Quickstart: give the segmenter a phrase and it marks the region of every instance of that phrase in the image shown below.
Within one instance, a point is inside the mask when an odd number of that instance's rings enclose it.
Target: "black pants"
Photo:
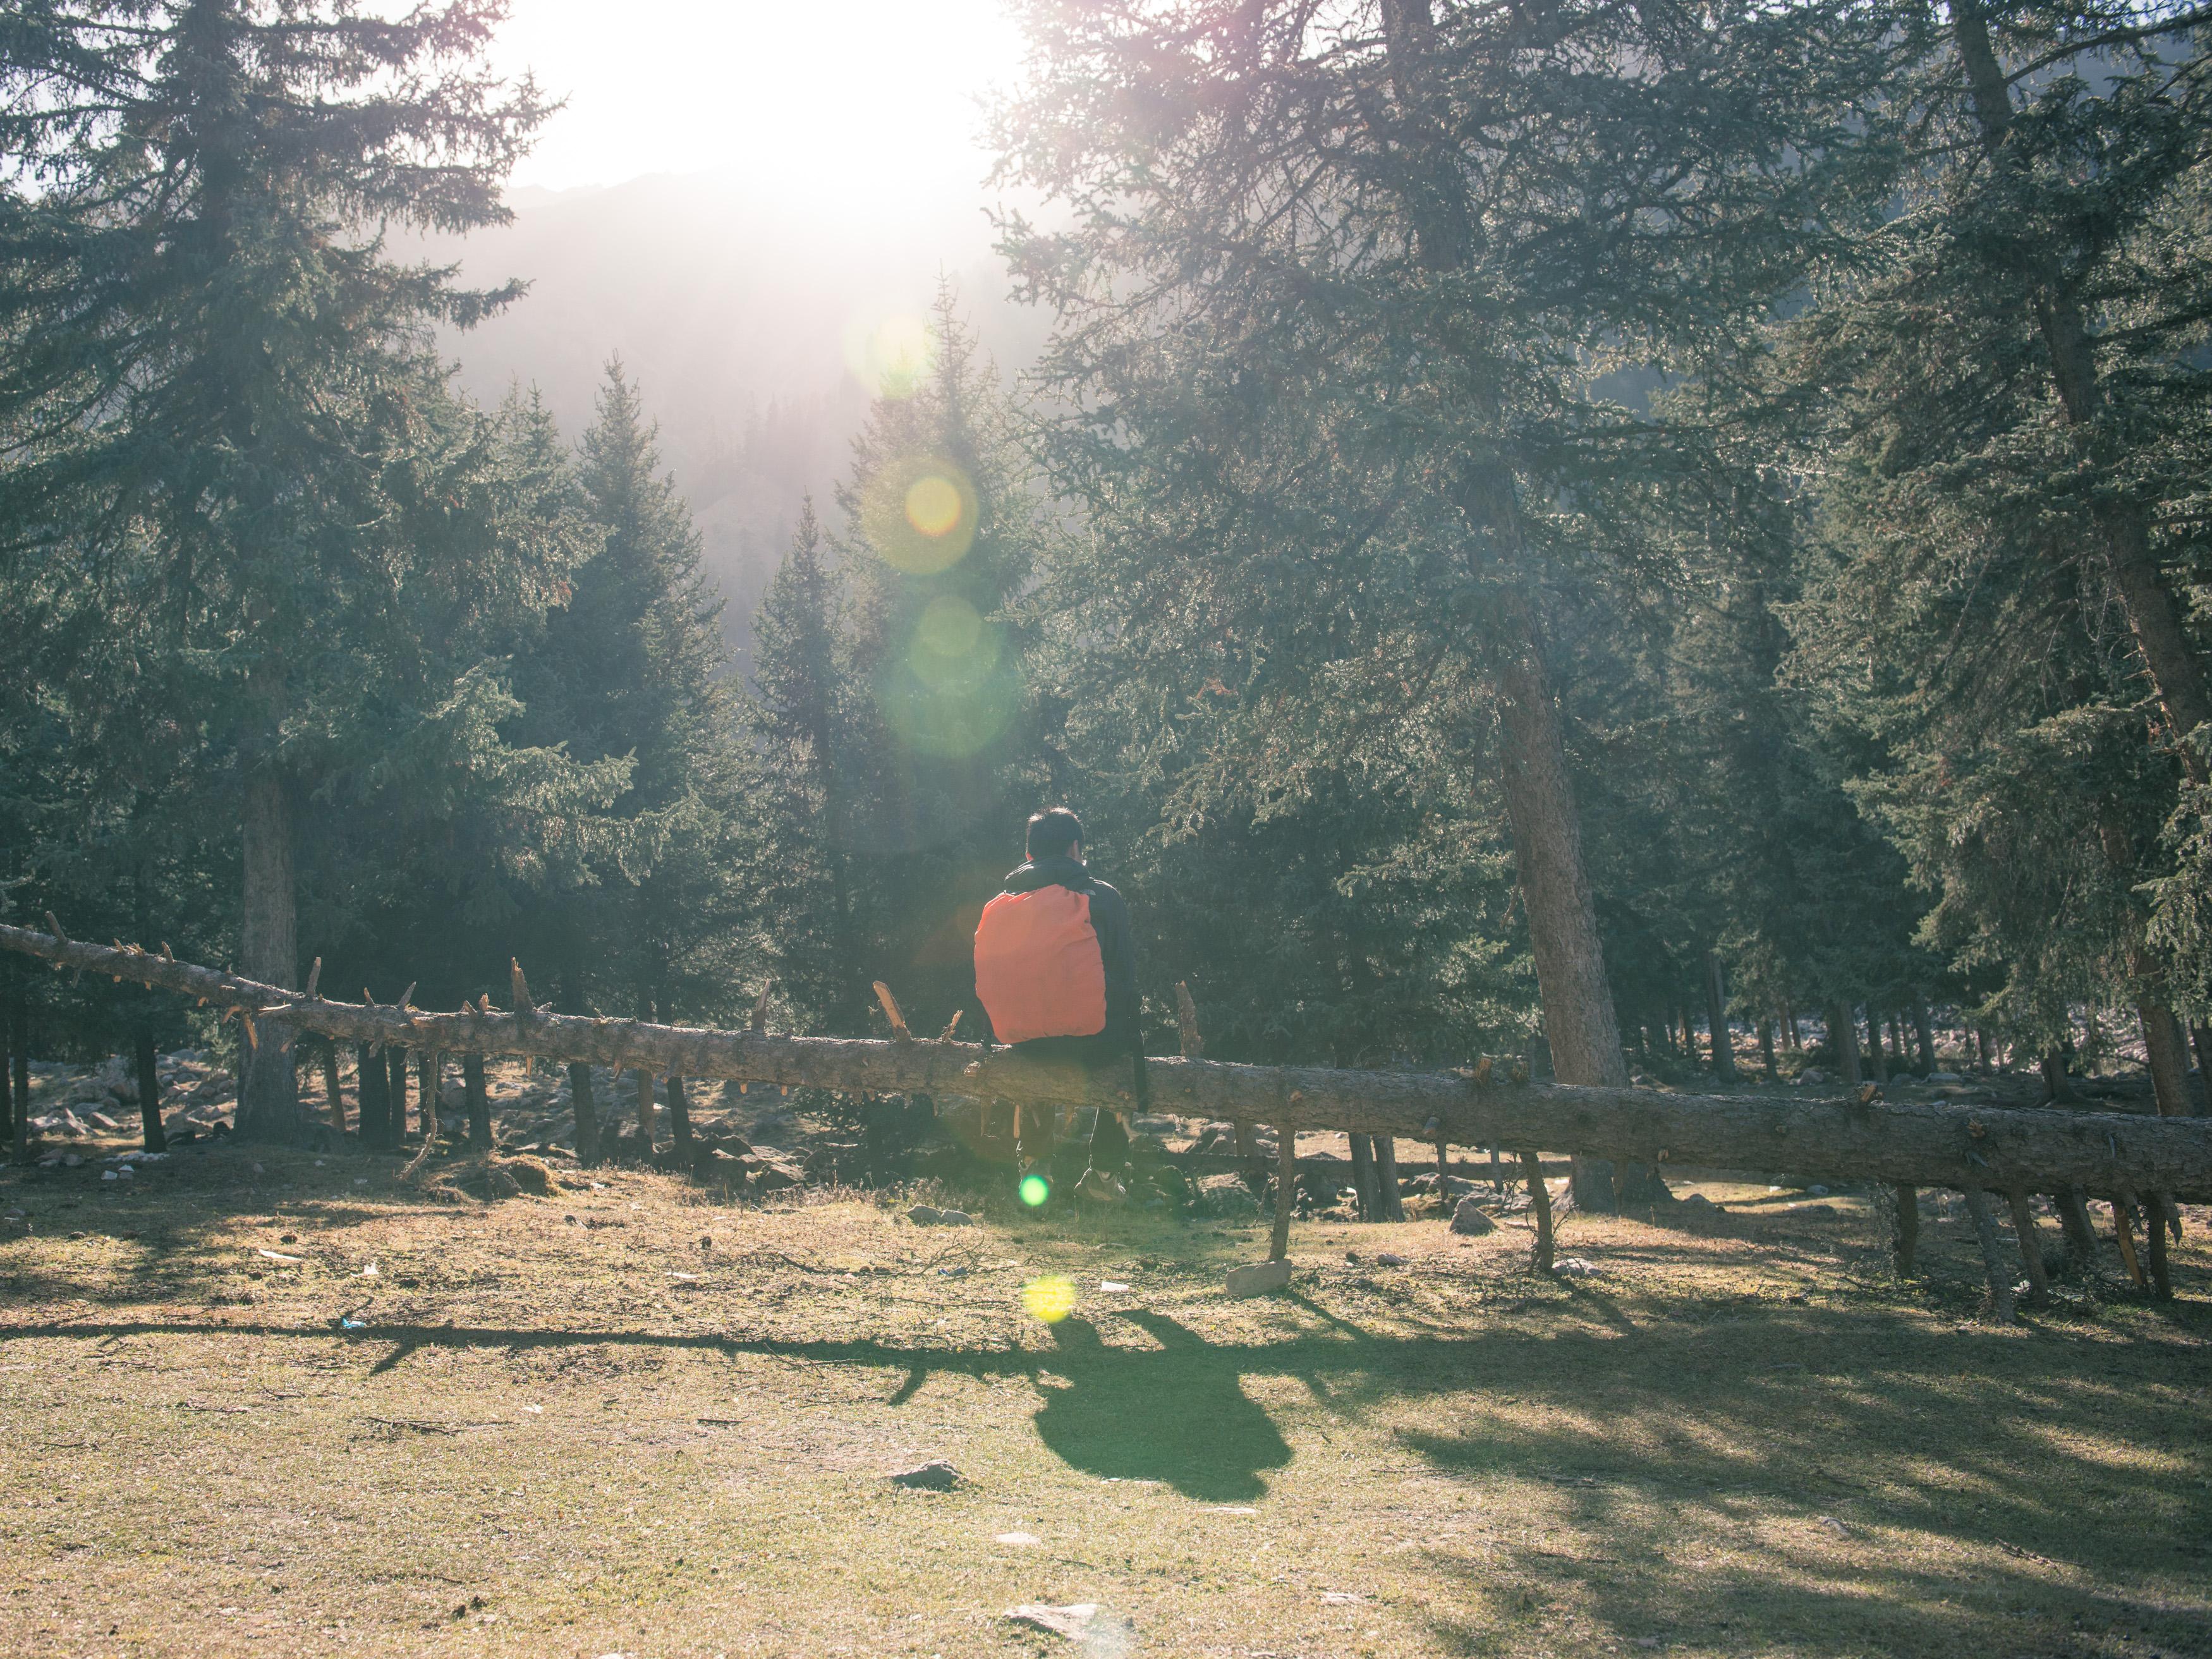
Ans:
[[[1149,1103],[1143,1059],[1119,1042],[1102,1036],[1045,1038],[1013,1045],[1014,1054],[1048,1064],[1073,1066],[1091,1073],[1107,1072],[1133,1065],[1134,1103],[1139,1109]],[[1116,1111],[1100,1108],[1089,1142],[1089,1167],[1113,1173],[1126,1164],[1128,1144],[1127,1133]],[[1056,1139],[1057,1109],[1039,1107],[1024,1109],[1020,1114],[1020,1129],[1017,1138],[1017,1155],[1024,1164],[1050,1158]]]

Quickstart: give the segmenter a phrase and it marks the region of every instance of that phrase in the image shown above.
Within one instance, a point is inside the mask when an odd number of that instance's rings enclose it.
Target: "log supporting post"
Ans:
[[[1977,1237],[1986,1273],[1990,1310],[1999,1323],[2010,1323],[2015,1318],[2014,1273],[2007,1263],[1993,1212],[1985,1192],[1977,1188],[1962,1188],[1962,1194]]]
[[[642,1160],[649,1165],[653,1158],[657,1139],[657,1128],[653,1078],[651,1073],[640,1068],[635,1074],[636,1085],[637,1117]]]
[[[2160,1194],[2152,1194],[2144,1196],[2143,1207],[2147,1274],[2152,1296],[2161,1302],[2172,1300],[2168,1258],[2168,1240],[2166,1219],[2169,1204]]]
[[[441,1052],[427,1048],[419,1052],[417,1066],[419,1117],[425,1146],[434,1144],[440,1136],[441,1098],[444,1056]]]
[[[471,1053],[463,1054],[462,1066],[468,1123],[468,1140],[471,1147],[480,1152],[489,1152],[492,1144],[492,1129],[487,1090],[484,1058],[481,1054]]]
[[[1388,1222],[1402,1222],[1406,1219],[1395,1152],[1395,1138],[1385,1134],[1373,1137],[1374,1176],[1381,1200],[1378,1219]]]
[[[1356,1195],[1358,1218],[1363,1223],[1380,1220],[1380,1200],[1375,1170],[1372,1143],[1370,1137],[1356,1133],[1349,1136],[1352,1180]]]
[[[1544,1178],[1540,1154],[1525,1151],[1516,1155],[1530,1197],[1534,1231],[1531,1263],[1535,1272],[1548,1274],[1554,1269],[1554,1239],[1553,1219],[1548,1188]]]
[[[158,1061],[154,1036],[150,1027],[141,1025],[135,1033],[135,1066],[137,1080],[143,1150],[153,1153],[167,1150],[161,1113]]]
[[[358,1139],[364,1149],[383,1145],[387,1112],[388,1087],[380,1051],[370,1043],[356,1044]]]
[[[335,1041],[326,1039],[319,1044],[328,1109],[332,1130],[343,1139],[349,1126],[341,1081],[338,1053]]]
[[[2049,1283],[2044,1262],[2040,1238],[2030,1195],[2024,1189],[2014,1188],[2007,1194],[2015,1236],[2029,1287],[2029,1305],[2039,1309],[2047,1306],[2050,1301]]]
[[[404,1144],[407,1137],[409,1073],[408,1050],[399,1047],[391,1047],[386,1050],[386,1060],[390,1088],[388,1105],[387,1144],[395,1150]]]
[[[690,1168],[692,1146],[692,1132],[689,1112],[685,1080],[680,1074],[672,1074],[667,1078],[665,1086],[673,1146],[679,1167]]]
[[[1270,1261],[1286,1261],[1291,1217],[1297,1199],[1297,1162],[1295,1127],[1286,1123],[1278,1127],[1279,1140],[1276,1205],[1270,1240]]]
[[[2112,1206],[2116,1240],[2124,1263],[2133,1282],[2139,1290],[2148,1288],[2148,1282],[2134,1240],[2135,1206],[2130,1197],[2123,1194],[2113,1197]]]
[[[2057,1211],[2071,1265],[2075,1271],[2086,1273],[2094,1272],[2098,1255],[2096,1236],[2087,1212],[2085,1195],[2079,1187],[2068,1187],[2052,1197]]]
[[[30,1032],[27,999],[19,982],[10,998],[9,1016],[12,1036],[9,1046],[15,1109],[13,1119],[13,1156],[16,1164],[27,1163],[30,1097],[28,1069]]]
[[[1895,1270],[1899,1279],[1909,1279],[1914,1274],[1919,1231],[1918,1190],[1915,1185],[1893,1184],[1893,1251]]]

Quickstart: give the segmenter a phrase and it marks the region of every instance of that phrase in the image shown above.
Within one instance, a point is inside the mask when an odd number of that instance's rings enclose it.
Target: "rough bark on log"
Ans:
[[[1157,1058],[1149,1061],[1155,1110],[1307,1129],[1420,1136],[1470,1146],[1528,1146],[1650,1164],[1790,1171],[1805,1179],[1835,1177],[1999,1191],[2081,1189],[2100,1195],[2154,1190],[2182,1202],[2212,1202],[2212,1119],[1830,1099],[1795,1102],[1670,1095],[1648,1090],[1509,1083],[1480,1085],[1464,1073],[1370,1073]],[[276,1006],[294,1026],[362,1043],[556,1057],[572,1063],[832,1090],[1120,1109],[1120,1078],[972,1044],[788,1037],[551,1014],[538,1009],[526,1016],[470,1009],[449,1014],[318,1000],[137,950],[92,945],[0,924],[0,947],[248,1010]]]

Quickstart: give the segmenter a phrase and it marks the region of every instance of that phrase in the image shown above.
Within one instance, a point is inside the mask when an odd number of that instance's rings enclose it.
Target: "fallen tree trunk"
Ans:
[[[1799,1103],[1671,1095],[1637,1089],[1493,1082],[1462,1073],[1374,1073],[1157,1057],[1148,1061],[1153,1109],[1255,1124],[1606,1157],[1644,1164],[1739,1169],[1958,1188],[2124,1195],[2154,1190],[2186,1202],[2212,1202],[2212,1121],[2083,1112],[1813,1100]],[[252,1021],[276,1022],[356,1042],[443,1053],[526,1054],[643,1072],[878,1094],[903,1092],[1029,1105],[1128,1108],[1127,1091],[1104,1076],[962,1042],[794,1037],[554,1014],[534,1004],[518,969],[514,1012],[480,1006],[451,1013],[334,1000],[265,985],[130,946],[100,946],[0,924],[0,949],[189,995]]]

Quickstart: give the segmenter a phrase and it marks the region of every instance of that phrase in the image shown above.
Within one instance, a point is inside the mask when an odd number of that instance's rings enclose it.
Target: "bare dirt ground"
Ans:
[[[2124,1656],[2212,1654],[2212,1212],[2186,1211],[2172,1305],[2152,1305],[2107,1275],[2010,1328],[1982,1322],[1970,1226],[1954,1204],[1924,1196],[1921,1277],[1898,1284],[1866,1199],[1711,1179],[1693,1185],[1725,1208],[1662,1225],[1570,1215],[1561,1225],[1562,1276],[1532,1277],[1520,1218],[1463,1240],[1432,1215],[1397,1226],[1301,1222],[1288,1294],[1227,1301],[1223,1270],[1265,1255],[1264,1223],[1054,1207],[1030,1216],[1001,1192],[800,1190],[731,1204],[659,1173],[562,1171],[550,1194],[487,1203],[404,1181],[392,1156],[276,1154],[222,1139],[106,1181],[100,1163],[0,1173],[0,1645],[12,1654],[801,1655],[1856,1655]],[[1018,1603],[1097,1604],[1090,1637],[1070,1642],[1008,1621]],[[915,1197],[976,1206],[978,1225],[920,1228],[902,1213]],[[959,1471],[951,1492],[908,1491],[884,1477],[934,1458]],[[1054,1323],[1029,1311],[1053,1280],[1074,1306]]]

